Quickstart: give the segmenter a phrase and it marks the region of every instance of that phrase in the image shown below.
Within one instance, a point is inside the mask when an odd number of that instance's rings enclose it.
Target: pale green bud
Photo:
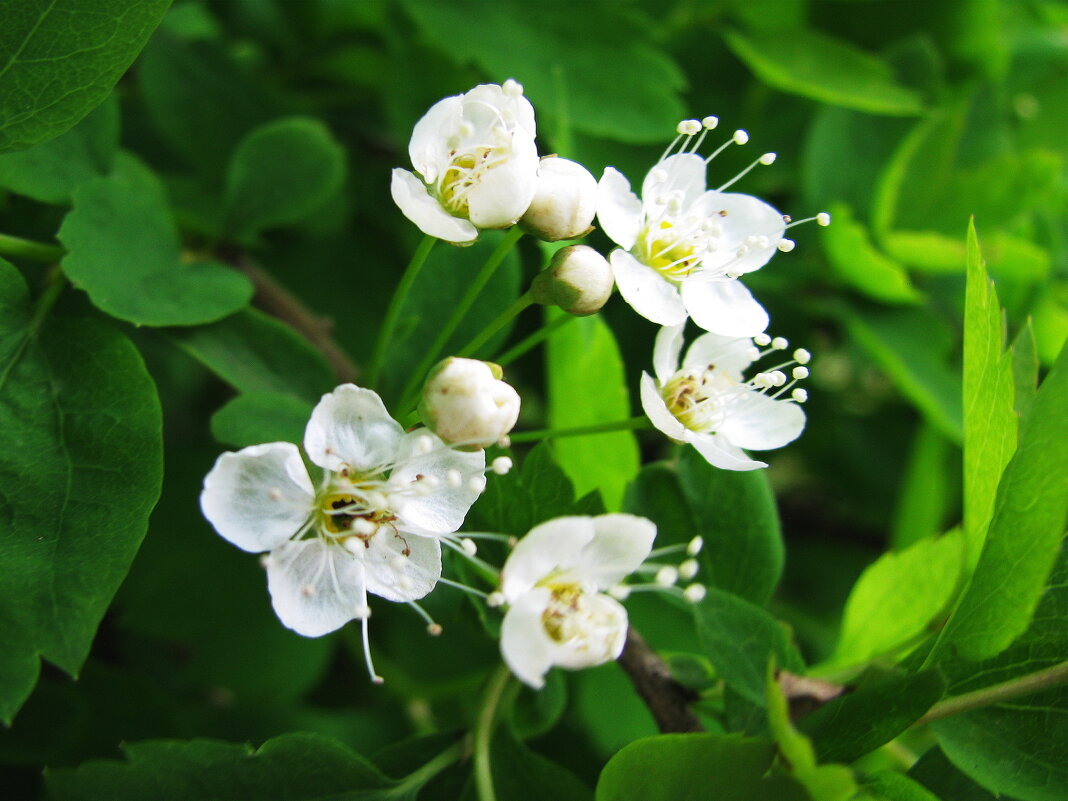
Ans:
[[[593,248],[581,245],[572,245],[557,251],[548,267],[536,276],[531,286],[531,293],[534,301],[543,305],[555,305],[575,316],[584,316],[593,314],[600,310],[611,295],[614,283],[611,267],[605,258]]]

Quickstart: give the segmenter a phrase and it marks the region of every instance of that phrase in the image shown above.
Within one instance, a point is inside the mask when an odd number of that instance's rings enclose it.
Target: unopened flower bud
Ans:
[[[424,388],[419,410],[420,419],[445,442],[465,450],[478,450],[494,443],[509,432],[516,423],[520,407],[520,397],[512,387],[500,379],[502,374],[499,366],[472,359],[451,357],[442,361],[432,370]]]
[[[554,156],[546,156],[541,158],[536,181],[534,198],[518,224],[528,233],[550,242],[579,237],[589,232],[596,212],[597,200],[597,182],[590,172],[574,161]]]
[[[589,246],[576,245],[563,248],[556,252],[549,266],[536,276],[531,286],[531,293],[535,302],[545,305],[555,305],[574,316],[587,316],[600,310],[611,295],[614,285],[614,279],[610,265],[602,255]]]

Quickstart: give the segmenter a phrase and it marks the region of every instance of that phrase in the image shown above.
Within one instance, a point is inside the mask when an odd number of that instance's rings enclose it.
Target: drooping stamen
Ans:
[[[437,636],[442,633],[443,627],[435,621],[421,605],[414,601],[408,601],[407,605],[413,609],[426,623],[428,633],[432,636]]]
[[[442,576],[437,580],[441,583],[455,588],[484,599],[488,598],[488,594],[484,592],[450,579],[448,579]]]
[[[706,165],[708,164],[730,146],[733,144],[744,145],[748,140],[748,134],[743,130],[737,130],[730,139],[724,143],[711,154],[704,159]]]

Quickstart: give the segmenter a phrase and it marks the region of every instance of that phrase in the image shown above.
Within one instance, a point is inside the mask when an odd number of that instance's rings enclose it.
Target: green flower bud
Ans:
[[[535,277],[530,289],[534,301],[543,305],[555,305],[575,316],[587,316],[600,310],[611,295],[614,283],[611,267],[605,258],[592,248],[580,244],[563,248],[556,252],[549,266]]]

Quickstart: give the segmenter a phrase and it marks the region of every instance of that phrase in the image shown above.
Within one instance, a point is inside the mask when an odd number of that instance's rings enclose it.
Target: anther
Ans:
[[[787,339],[782,337],[776,337],[771,340],[771,347],[776,350],[783,350],[787,348],[789,344]]]
[[[313,597],[316,593],[316,589],[314,585],[308,584],[303,587],[301,591],[304,597]]]
[[[524,89],[520,83],[511,78],[506,80],[502,86],[503,93],[511,97],[518,97],[523,95]]]
[[[509,448],[511,445],[511,440],[509,434],[503,434],[497,441],[497,445],[502,448]]]
[[[618,584],[608,589],[608,594],[617,600],[622,601],[626,600],[629,596],[632,590],[626,585],[622,584]]]
[[[415,444],[415,450],[417,454],[422,455],[430,453],[434,447],[434,442],[432,438],[426,435],[422,435],[417,440]]]
[[[407,575],[402,575],[398,578],[397,583],[400,588],[405,591],[410,591],[414,585],[411,578]]]
[[[769,165],[773,164],[776,159],[777,154],[773,152],[763,154],[758,161],[763,165]]]
[[[734,142],[739,145],[745,145],[749,140],[749,134],[744,130],[740,129],[735,131],[732,138]]]
[[[271,488],[268,493],[269,498],[276,501],[282,499],[282,493],[280,489],[276,488]]]
[[[442,634],[443,628],[440,624],[436,623],[432,623],[427,626],[427,632],[432,636],[438,636]]]
[[[808,398],[808,394],[806,390],[802,388],[795,388],[791,394],[793,400],[798,403],[802,403],[806,402]]]
[[[486,598],[486,604],[490,607],[499,607],[505,603],[505,599],[502,593],[496,591],[490,593]]]
[[[701,121],[702,126],[707,130],[711,130],[715,129],[718,125],[719,121],[718,117],[710,115],[703,118]]]
[[[824,227],[831,225],[831,214],[824,212],[822,212],[816,215],[816,221],[819,226]]]
[[[772,381],[774,386],[779,387],[784,386],[787,381],[787,376],[781,370],[775,370],[768,374]]]
[[[371,614],[371,610],[369,606],[365,604],[361,604],[356,606],[353,611],[353,618],[361,620],[365,620],[369,618]]]
[[[809,375],[809,368],[802,366],[798,366],[793,369],[792,373],[792,377],[797,380],[801,380],[807,378]]]
[[[757,345],[761,347],[765,347],[771,342],[771,338],[768,334],[764,333],[759,333],[753,337],[753,342]]]
[[[473,492],[480,494],[485,490],[486,484],[486,480],[484,476],[474,476],[469,480],[468,485]]]
[[[679,573],[677,569],[673,566],[664,566],[659,569],[655,575],[655,582],[662,587],[667,587],[672,586],[678,581]]]
[[[795,247],[796,243],[792,240],[784,238],[778,242],[777,247],[779,251],[784,253],[792,251]]]
[[[810,352],[803,348],[799,348],[793,352],[793,357],[796,362],[802,365],[808,364],[811,359],[811,355]]]
[[[271,563],[271,559],[269,554],[265,554],[260,557],[259,562],[262,568],[268,568]]]
[[[701,552],[704,544],[703,538],[700,536],[694,536],[687,545],[686,551],[688,555],[695,556]]]
[[[688,559],[680,564],[678,570],[679,577],[683,580],[688,581],[692,579],[695,576],[699,569],[699,563],[694,559]]]
[[[692,119],[680,121],[675,129],[679,135],[692,136],[700,132],[702,125],[700,121]]]
[[[690,584],[683,592],[683,596],[688,602],[696,604],[705,598],[707,591],[703,585],[699,584]]]
[[[465,553],[469,556],[475,556],[478,550],[475,542],[468,538],[461,538],[460,543]]]

